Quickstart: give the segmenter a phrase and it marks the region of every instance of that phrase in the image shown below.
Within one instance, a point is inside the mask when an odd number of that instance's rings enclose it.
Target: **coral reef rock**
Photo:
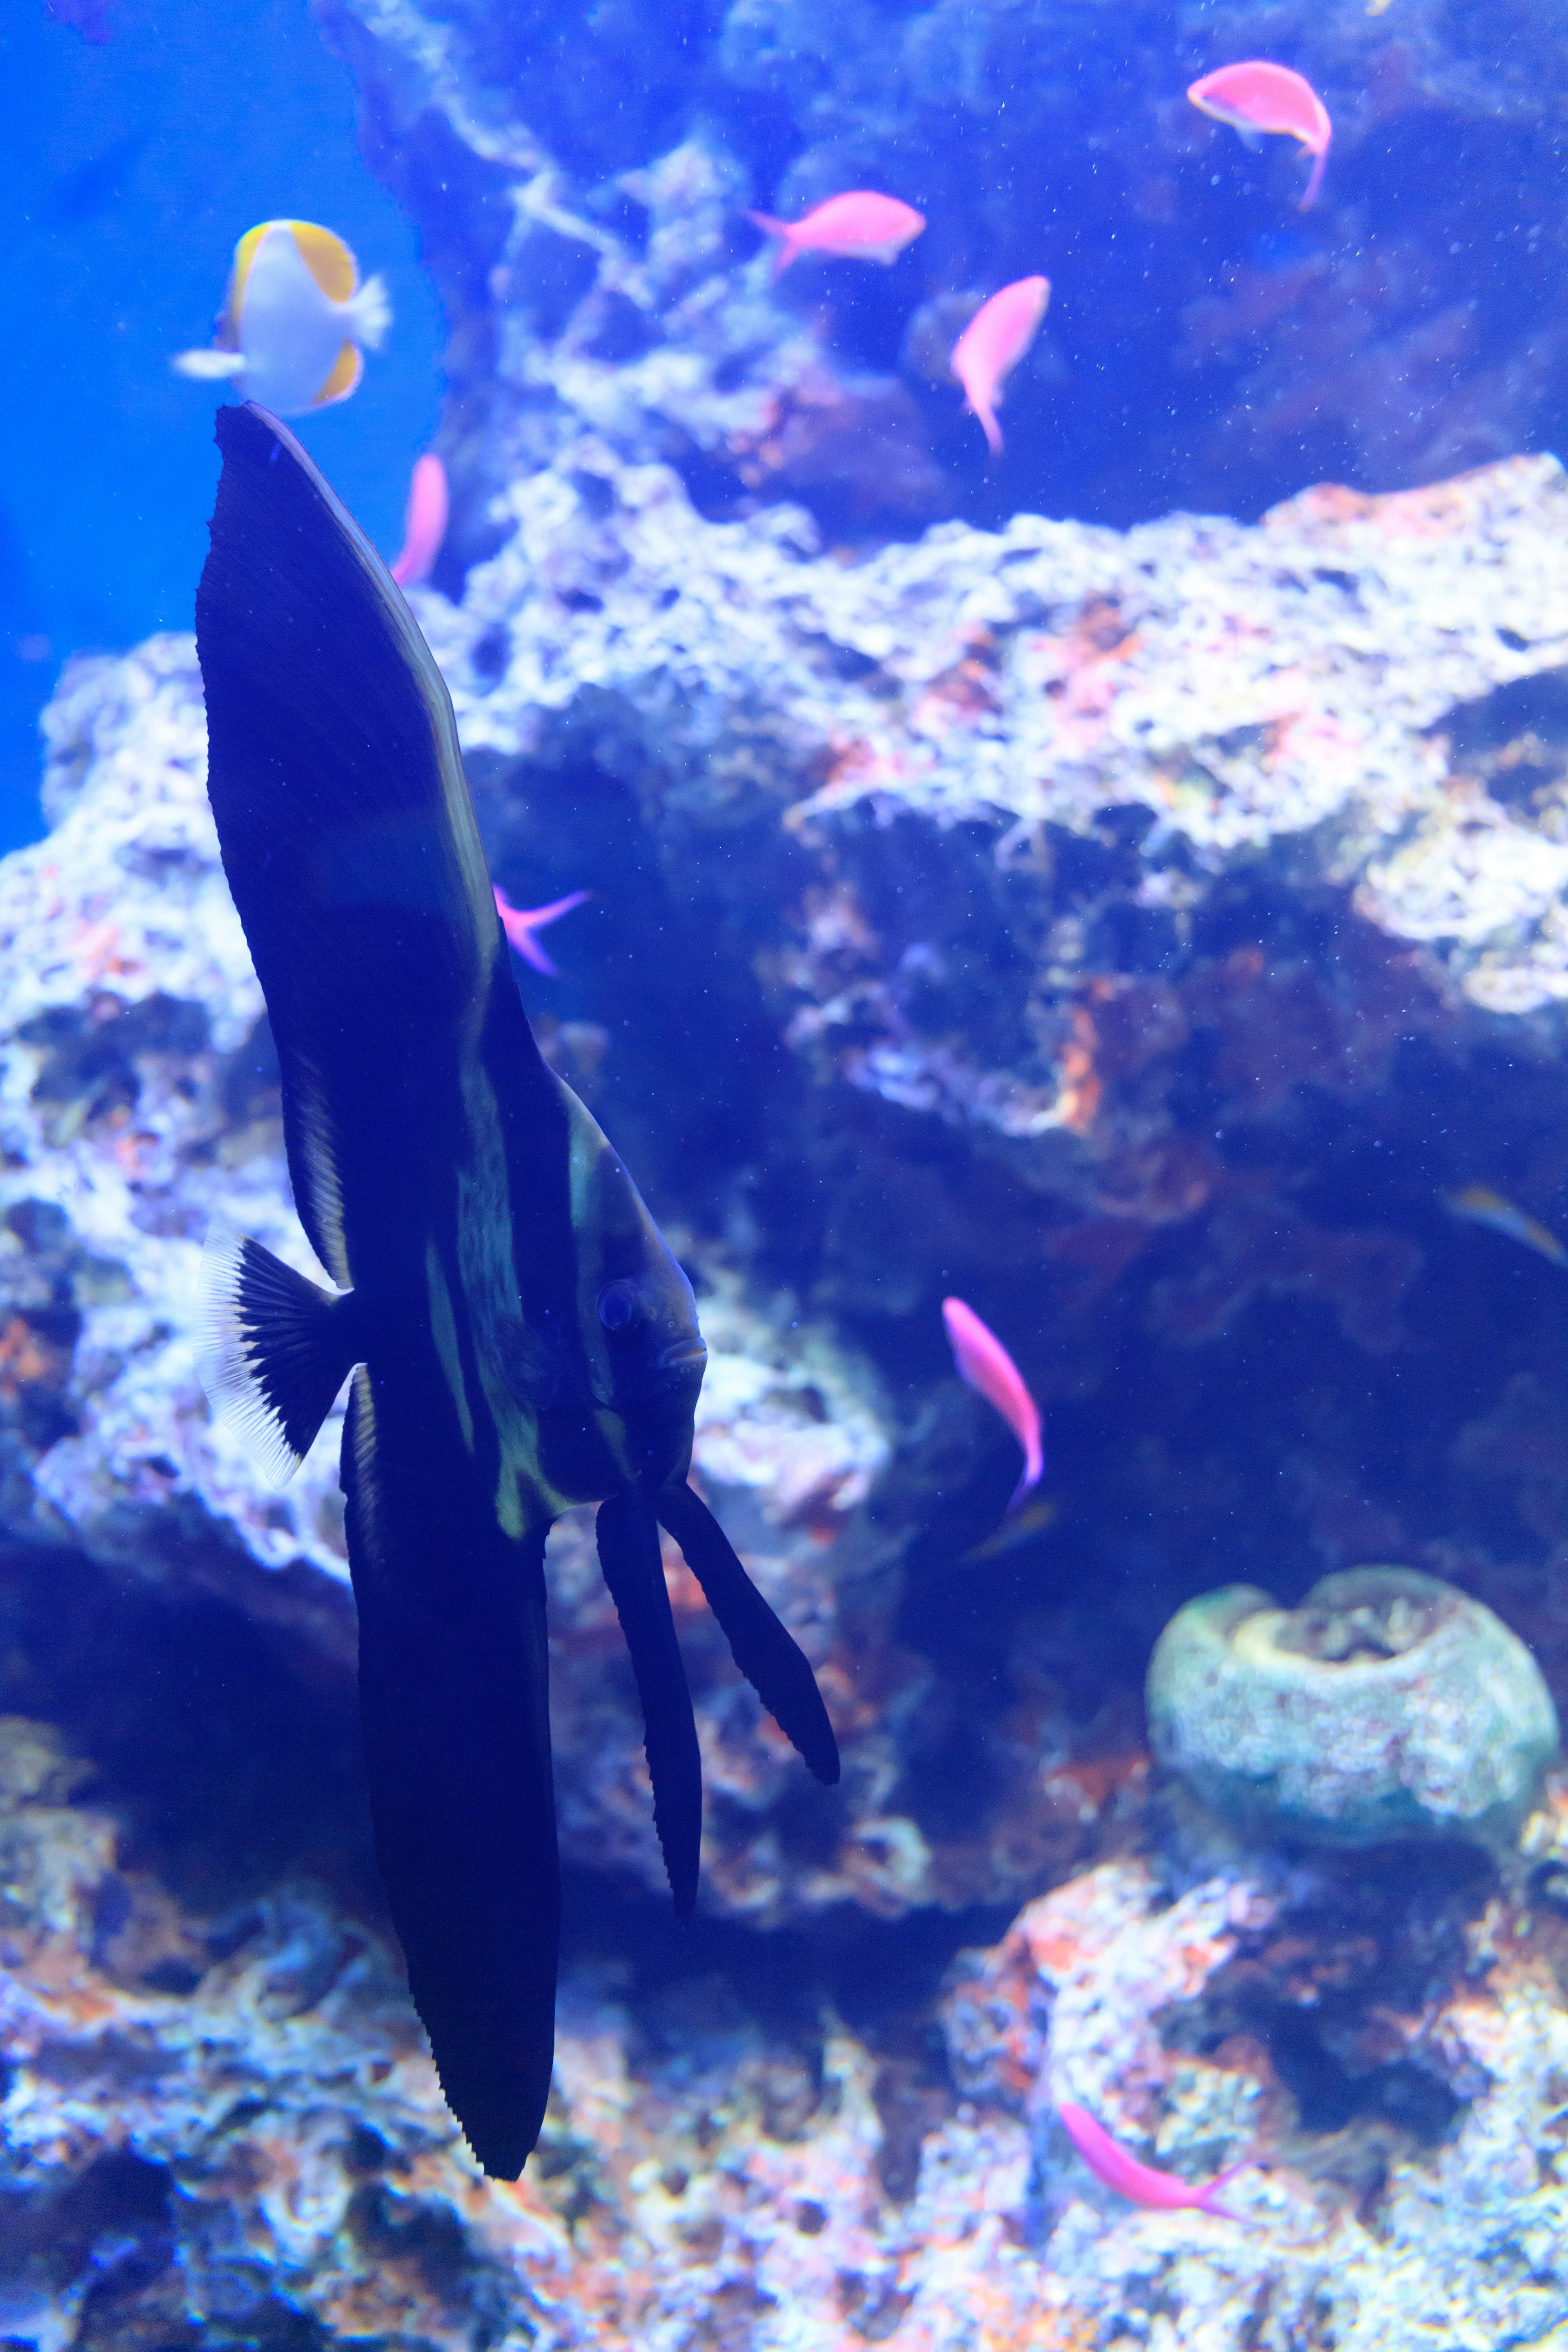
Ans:
[[[206,799],[199,681],[189,640],[158,639],[125,660],[80,663],[50,711],[49,839],[0,868],[0,992],[8,1024],[0,1068],[5,1147],[0,1261],[5,1290],[0,1405],[7,1529],[153,1579],[165,1592],[221,1599],[299,1637],[342,1671],[353,1661],[353,1628],[336,1466],[341,1411],[285,1495],[270,1492],[224,1426],[211,1423],[195,1369],[197,1271],[202,1240],[215,1213],[308,1267],[284,1173],[276,1068],[258,991],[223,878]],[[816,1330],[760,1317],[720,1269],[704,1301],[711,1368],[702,1400],[695,1464],[719,1494],[732,1489],[753,1570],[834,1684],[833,1649],[847,1639],[837,1606],[836,1535],[852,1521],[889,1448],[876,1379]],[[628,1865],[659,1881],[635,1692],[594,1551],[591,1511],[563,1521],[552,1548],[564,1845],[598,1867]],[[850,1822],[839,1863],[831,1814],[810,1864],[778,1853],[773,1815],[796,1777],[787,1747],[740,1684],[692,1581],[671,1555],[679,1612],[688,1631],[713,1811],[709,1887],[748,1912],[849,1898],[855,1877],[879,1878]],[[854,1701],[847,1704],[852,1767],[865,1785],[888,1780],[885,1728],[868,1715],[856,1764]],[[889,1660],[894,1684],[916,1670]]]
[[[492,862],[516,900],[589,886],[564,982],[529,984],[545,1044],[612,1131],[699,1277],[712,1359],[695,1458],[737,1538],[818,1665],[847,1756],[842,1792],[807,1790],[673,1562],[710,1777],[707,1899],[759,1924],[854,1904],[882,1912],[1018,1902],[1114,1842],[1142,1786],[1136,1696],[1151,1641],[1248,1511],[1286,1580],[1382,1552],[1481,1594],[1552,1657],[1546,1524],[1534,1555],[1500,1547],[1494,1496],[1521,1458],[1508,1416],[1555,1409],[1546,1289],[1471,1322],[1473,1391],[1444,1391],[1413,1440],[1402,1402],[1454,1309],[1445,1263],[1507,1249],[1444,1213],[1443,1191],[1498,1173],[1549,1200],[1568,1116],[1551,1024],[1568,986],[1559,898],[1568,750],[1556,665],[1568,651],[1568,489],[1544,459],[1377,503],[1314,492],[1256,529],[1180,519],[1127,534],[1020,518],[997,536],[952,526],[845,569],[784,509],[747,525],[703,522],[671,474],[578,452],[510,492],[516,532],[453,604],[414,592],[454,697]],[[194,1373],[195,1268],[214,1212],[302,1262],[282,1169],[275,1066],[204,803],[199,685],[186,639],[75,667],[49,714],[48,838],[0,867],[1,1108],[0,1463],[9,1529],[268,1622],[310,1654],[346,1715],[352,1642],[331,1423],[292,1487],[271,1495],[206,1413]],[[658,1885],[635,1696],[584,1528],[568,1519],[552,1540],[562,1820],[570,1858]],[[1058,1431],[1045,1508],[999,1534],[1006,1442],[951,1377],[937,1309],[957,1288],[1009,1339]],[[1291,1314],[1314,1317],[1316,1427],[1305,1444],[1287,1334]],[[1381,1412],[1404,1431],[1369,1491],[1363,1435]],[[1258,1428],[1214,1412],[1244,1360]],[[1289,1471],[1265,1503],[1253,1465],[1272,1444]]]
[[[948,2031],[958,2084],[977,2119],[1010,2111],[1029,2137],[1037,2204],[1018,2223],[1038,2252],[1039,2343],[1089,2347],[1166,2339],[1237,2352],[1333,2344],[1342,2352],[1556,2343],[1568,2306],[1552,2122],[1568,2043],[1560,1974],[1563,1921],[1505,1906],[1480,1877],[1434,1887],[1423,1866],[1362,1882],[1352,1865],[1315,1877],[1219,1875],[1177,1895],[1141,1862],[1096,1869],[1028,1906],[999,1947],[967,1962],[947,2004]],[[1245,2166],[1226,2193],[1241,2221],[1138,2210],[1089,2175],[1054,2116],[1058,2098],[1087,2105],[1130,2147],[1162,2166],[1202,2179],[1223,2161]]]
[[[1487,1607],[1434,1578],[1405,1569],[1370,1565],[1321,1579],[1295,1611],[1282,1611],[1258,1588],[1239,1584],[1188,1602],[1161,1634],[1151,1663],[1146,1696],[1152,1753],[1224,1816],[1252,1834],[1363,1845],[1399,1836],[1461,1836],[1487,1843],[1517,1833],[1542,1772],[1559,1749],[1558,1718],[1540,1670],[1526,1646]]]
[[[1183,503],[1255,515],[1305,480],[1331,477],[1373,493],[1413,486],[1560,436],[1566,200],[1553,146],[1568,39],[1554,10],[1520,7],[1485,21],[1429,0],[1370,12],[1363,0],[1120,9],[1043,0],[978,5],[955,0],[731,0],[702,14],[569,6],[548,24],[509,0],[314,0],[318,16],[361,82],[371,160],[416,221],[451,326],[447,455],[458,495],[455,562],[484,544],[486,499],[587,424],[629,459],[674,462],[710,513],[778,497],[810,502],[836,538],[918,527],[943,512],[990,521],[1024,505],[1123,525]],[[1257,54],[1290,58],[1323,94],[1335,126],[1322,195],[1302,217],[1299,152],[1281,140],[1255,153],[1186,103],[1185,85],[1216,65]],[[951,344],[985,295],[1039,270],[1055,287],[1047,326],[1009,387],[1004,457],[994,465],[947,370]],[[890,270],[811,257],[777,281],[747,206],[795,218],[830,194],[869,184],[921,206],[930,225]]]
[[[482,2181],[455,2132],[382,1938],[318,1885],[281,1882],[259,1898],[198,1910],[126,1854],[124,1827],[94,1799],[94,1774],[42,1723],[0,1717],[0,1840],[5,1868],[0,2011],[8,2066],[0,2115],[0,2290],[10,2340],[37,2347],[417,2344],[454,2352],[505,2344],[563,2352],[721,2343],[734,2352],[808,2352],[891,2340],[931,2352],[1077,2352],[1163,2338],[1229,2352],[1420,2352],[1427,2345],[1540,2345],[1568,2322],[1558,2126],[1568,2064],[1568,1925],[1550,1902],[1523,1914],[1474,1879],[1226,1872],[1178,1892],[1141,1859],[1101,1864],[1028,1906],[998,1945],[962,1959],[942,2010],[947,2053],[891,2052],[823,2010],[784,2022],[711,1973],[640,1981],[637,1963],[570,1969],[563,1989],[556,2083],[539,2151],[517,2186]],[[1054,2100],[1073,2096],[1166,2168],[1194,2175],[1239,2160],[1238,2221],[1138,2210],[1093,2180],[1054,2121]],[[1541,1837],[1562,1837],[1563,1797],[1555,1790]]]

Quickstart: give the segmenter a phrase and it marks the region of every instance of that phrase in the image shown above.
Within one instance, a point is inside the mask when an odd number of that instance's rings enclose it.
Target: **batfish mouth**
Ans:
[[[665,1350],[658,1359],[658,1369],[662,1371],[679,1371],[706,1368],[707,1351],[704,1344],[699,1340],[695,1343],[685,1341],[679,1342]]]

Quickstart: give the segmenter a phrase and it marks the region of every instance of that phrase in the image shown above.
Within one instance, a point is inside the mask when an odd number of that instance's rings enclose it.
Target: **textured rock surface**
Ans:
[[[335,1705],[347,1713],[353,1640],[336,1469],[339,1412],[285,1494],[267,1489],[227,1433],[210,1423],[195,1370],[195,1270],[207,1222],[218,1212],[308,1268],[283,1171],[275,1066],[243,939],[224,887],[205,795],[199,687],[188,640],[160,639],[127,660],[80,666],[51,714],[50,839],[0,868],[0,997],[10,1015],[0,1067],[5,1298],[3,1385],[8,1532],[84,1552],[108,1571],[134,1571],[188,1601],[218,1600],[302,1643],[300,1672],[335,1668]],[[863,1507],[894,1437],[886,1395],[868,1364],[781,1300],[767,1311],[710,1239],[690,1238],[711,1362],[700,1403],[695,1459],[758,1577],[816,1661],[847,1748],[846,1787],[834,1797],[805,1790],[788,1748],[740,1682],[692,1580],[671,1553],[672,1589],[699,1706],[710,1807],[706,1884],[711,1903],[759,1922],[852,1902],[885,1911],[1022,1890],[1049,1856],[1070,1861],[1100,1807],[1067,1775],[1074,1728],[1061,1711],[1012,1762],[1006,1828],[966,1827],[938,1845],[891,1803],[904,1770],[902,1725],[918,1707],[930,1671],[897,1643],[897,1538],[879,1537]],[[634,1687],[584,1512],[563,1520],[552,1540],[555,1727],[564,1852],[576,1864],[661,1885]],[[568,1024],[552,1034],[570,1066],[603,1050],[602,1034]]]
[[[710,1900],[759,1921],[855,1901],[879,1909],[1016,1900],[1093,1851],[1141,1769],[1134,1693],[1149,1638],[1180,1601],[1268,1549],[1289,1600],[1321,1566],[1392,1551],[1485,1592],[1560,1665],[1552,1585],[1568,1513],[1526,1429],[1557,1411],[1551,1276],[1442,1213],[1441,1192],[1479,1176],[1547,1211],[1568,1169],[1554,1034],[1568,740],[1553,665],[1568,646],[1563,477],[1542,460],[1374,507],[1317,493],[1256,530],[1177,520],[1130,535],[1021,520],[995,538],[957,528],[848,569],[802,551],[803,523],[704,524],[668,472],[611,465],[547,470],[512,493],[520,530],[455,606],[426,594],[419,607],[451,681],[494,862],[518,900],[592,886],[545,1027],[703,1276],[713,1352],[698,1458],[752,1559],[820,1663],[851,1759],[843,1802],[801,1791],[679,1577],[709,1752]],[[351,1646],[331,1429],[294,1488],[272,1496],[206,1418],[194,1377],[190,1320],[198,1240],[214,1208],[297,1255],[256,986],[214,861],[190,646],[175,639],[74,673],[51,718],[54,835],[0,873],[7,1280],[2,1379],[11,1527],[268,1619],[345,1667]],[[572,1855],[657,1883],[632,1694],[584,1530],[565,1523],[554,1548],[563,1822]],[[980,1557],[1012,1475],[1005,1438],[950,1379],[936,1305],[956,1287],[1005,1335],[1053,1414],[1052,1524]],[[1427,1349],[1451,1346],[1453,1256],[1471,1265],[1470,1387],[1433,1391],[1419,1435],[1403,1418]],[[1414,945],[1440,874],[1464,923]],[[1258,1428],[1210,1409],[1246,1377]],[[1525,1545],[1502,1505],[1528,1455]],[[1313,1331],[1310,1444],[1294,1333]],[[1367,1428],[1389,1433],[1369,1477]]]
[[[618,1969],[573,1969],[563,1989],[556,2088],[539,2155],[515,2189],[479,2181],[459,2147],[381,1940],[321,1887],[300,1883],[203,1912],[125,1855],[125,1832],[47,1727],[0,1719],[0,1849],[5,1865],[0,2018],[8,2061],[0,2169],[0,2261],[7,2334],[35,2347],[414,2343],[460,2352],[531,2343],[549,2352],[723,2344],[737,2352],[828,2352],[888,2339],[929,2352],[1079,2352],[1149,2339],[1241,2352],[1539,2344],[1568,2321],[1558,2121],[1568,2069],[1567,1927],[1550,1903],[1524,1915],[1478,1878],[1214,1875],[1181,1893],[1140,1859],[1100,1866],[1027,1907],[1002,1944],[964,1959],[944,2008],[947,2051],[891,2048],[836,2018],[807,1971],[789,1987],[753,1970],[749,2001],[717,1975],[660,1977],[645,1950]],[[1071,2095],[1165,2167],[1193,2173],[1252,2157],[1232,2192],[1244,2221],[1136,2211],[1093,2182],[1052,2120],[1052,2099]],[[1535,1843],[1564,1836],[1555,1796]]]
[[[1552,2125],[1568,2044],[1560,1975],[1563,1918],[1489,1899],[1487,1872],[1434,1885],[1429,1870],[1249,1879],[1224,1873],[1174,1900],[1142,1864],[1123,1862],[1088,1874],[1026,1909],[1001,1946],[970,1964],[948,2005],[949,2031],[959,2083],[984,2116],[993,2103],[1017,2114],[1033,2154],[1045,2247],[1039,2293],[1065,2343],[1090,2347],[1148,2339],[1228,2347],[1476,2346],[1552,2342],[1568,2317],[1568,2272]],[[1219,2162],[1256,2158],[1230,2189],[1244,2225],[1131,2210],[1089,2176],[1054,2117],[1053,2101],[1067,2096],[1088,2105],[1146,2159],[1200,2179]]]
[[[210,1427],[194,1379],[191,1320],[199,1237],[214,1208],[297,1257],[261,1007],[215,860],[189,642],[78,667],[51,713],[50,839],[0,866],[0,1706],[63,1731],[14,1804],[12,2253],[23,2341],[350,2340],[756,2347],[1105,2347],[1180,2327],[1217,2352],[1410,2343],[1447,2305],[1468,2352],[1568,2318],[1553,2230],[1568,1832],[1556,1797],[1526,1831],[1525,1902],[1475,1861],[1279,1880],[1212,1853],[1191,1886],[1163,1874],[1136,1695],[1156,1631],[1194,1591],[1266,1575],[1282,1603],[1357,1558],[1416,1562],[1494,1607],[1568,1691],[1568,1384],[1558,1270],[1443,1206],[1477,1181],[1560,1223],[1568,1190],[1562,857],[1568,854],[1568,493],[1552,464],[1529,460],[1383,503],[1313,492],[1255,529],[1181,518],[1128,534],[1023,518],[840,562],[797,509],[707,522],[668,467],[627,461],[600,432],[507,491],[504,541],[453,603],[416,599],[452,686],[494,867],[518,903],[592,888],[531,1006],[694,1267],[713,1359],[697,1458],[735,1538],[818,1663],[848,1766],[837,1799],[809,1789],[741,1687],[677,1571],[709,1784],[705,1917],[683,1943],[665,1921],[629,1675],[583,1527],[552,1541],[560,1809],[571,1867],[568,1988],[552,2140],[521,2202],[477,2188],[452,2145],[384,1949],[356,1770],[332,1433],[281,1498]],[[1252,2229],[1110,2210],[1050,2125],[1062,2084],[1158,2159],[1206,2171],[1258,2139]],[[1047,1410],[1047,1508],[997,1538],[1016,1462],[1000,1427],[951,1376],[938,1304],[958,1290],[1004,1335]],[[1008,1942],[969,1968],[937,2033],[935,1990],[950,1955],[1042,1895]],[[100,1768],[74,1804],[66,1748]]]
[[[941,512],[994,520],[1021,507],[1123,523],[1184,504],[1251,514],[1317,478],[1383,492],[1527,448],[1561,445],[1565,224],[1554,115],[1568,61],[1557,14],[1521,4],[1479,16],[1429,0],[1256,5],[1034,0],[983,8],[957,0],[732,0],[706,11],[572,7],[547,15],[501,0],[316,0],[317,13],[364,89],[371,156],[418,223],[452,327],[447,449],[460,485],[462,551],[483,544],[485,499],[588,423],[628,458],[674,461],[710,512],[777,495],[810,501],[837,536],[917,527]],[[1302,217],[1298,152],[1283,141],[1255,155],[1185,103],[1185,84],[1218,64],[1261,54],[1292,61],[1322,90],[1336,127],[1322,199]],[[869,183],[921,206],[931,226],[891,271],[812,261],[773,288],[743,206],[795,215],[830,193]],[[1047,330],[1009,391],[1006,457],[993,467],[944,369],[951,342],[983,295],[1038,269],[1056,286]]]

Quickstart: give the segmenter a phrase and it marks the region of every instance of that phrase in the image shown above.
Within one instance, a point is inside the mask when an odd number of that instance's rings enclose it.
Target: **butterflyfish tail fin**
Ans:
[[[350,1302],[353,1295],[324,1292],[256,1241],[216,1223],[209,1232],[201,1264],[198,1370],[213,1413],[231,1427],[273,1485],[282,1486],[298,1469],[359,1356]]]
[[[654,1500],[658,1517],[679,1545],[730,1645],[737,1665],[819,1782],[835,1785],[841,1769],[836,1738],[809,1662],[749,1577],[720,1524],[699,1496],[689,1486],[663,1490]]]
[[[654,1514],[640,1496],[624,1494],[600,1505],[595,1531],[601,1567],[617,1612],[631,1659],[644,1717],[646,1751],[654,1800],[655,1819],[678,1919],[689,1920],[695,1906],[700,1859],[702,1807],[700,1758],[690,1696],[673,1620]]]
[[[205,347],[183,352],[172,356],[170,364],[174,371],[189,378],[204,381],[230,380],[241,373],[245,364],[243,354],[237,351]]]
[[[378,273],[366,280],[344,306],[348,315],[345,322],[355,341],[371,350],[380,349],[392,324],[393,311],[384,280]]]

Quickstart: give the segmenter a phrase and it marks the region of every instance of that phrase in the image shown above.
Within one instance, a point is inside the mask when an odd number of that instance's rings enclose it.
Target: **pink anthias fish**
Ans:
[[[493,886],[497,909],[508,940],[513,950],[536,970],[548,976],[559,976],[557,968],[536,940],[535,933],[586,900],[591,894],[584,890],[574,891],[559,899],[535,908],[523,909],[513,907],[499,886]]]
[[[1145,2209],[1170,2210],[1194,2209],[1237,2221],[1244,2217],[1217,2201],[1217,2194],[1247,2164],[1247,2159],[1230,2167],[1206,2183],[1191,2183],[1133,2158],[1081,2105],[1060,2101],[1057,2111],[1072,2142],[1096,2177],[1107,2186]]]
[[[428,452],[416,459],[412,473],[405,515],[404,545],[390,567],[392,579],[403,587],[427,580],[444,540],[449,517],[448,485],[445,467],[440,457]]]
[[[889,265],[925,228],[925,215],[902,201],[873,191],[858,190],[830,197],[797,222],[787,223],[762,212],[749,211],[745,216],[765,233],[780,240],[773,262],[775,278],[802,253],[815,251],[831,257],[857,258]]]
[[[1001,452],[1004,441],[994,413],[1001,402],[1001,383],[1026,352],[1046,313],[1050,295],[1049,279],[1040,275],[1016,281],[1001,289],[983,305],[953,346],[949,365],[966,394],[966,405],[981,424],[993,454]]]
[[[1223,68],[1190,84],[1185,95],[1201,110],[1233,128],[1251,144],[1262,132],[1293,135],[1316,160],[1299,207],[1304,211],[1314,202],[1321,184],[1332,128],[1327,110],[1310,83],[1296,70],[1270,62],[1252,60]]]
[[[1040,1413],[1013,1359],[996,1336],[964,1301],[951,1296],[942,1302],[944,1323],[960,1377],[994,1407],[1019,1443],[1026,1455],[1023,1475],[1006,1507],[1010,1516],[1042,1476],[1044,1468]]]

